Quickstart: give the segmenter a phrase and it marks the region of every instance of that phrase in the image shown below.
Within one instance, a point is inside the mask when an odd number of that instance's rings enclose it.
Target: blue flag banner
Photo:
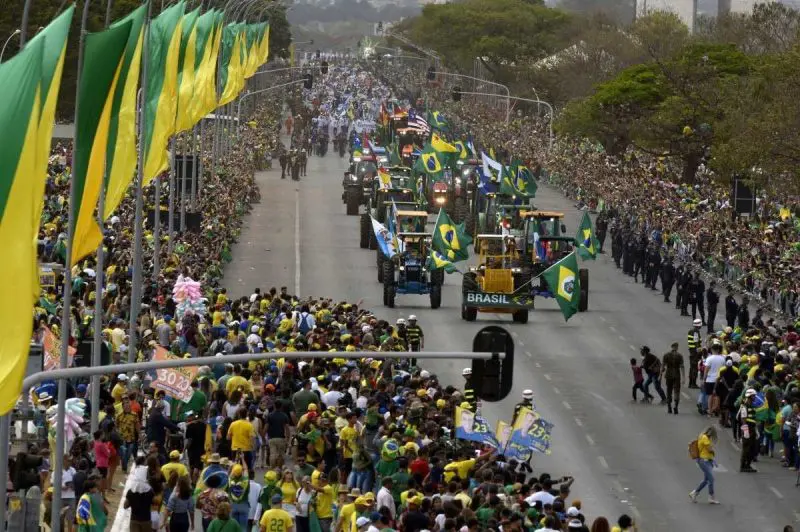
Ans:
[[[529,454],[531,450],[547,454],[550,454],[550,440],[553,424],[545,420],[534,410],[524,407],[520,409],[514,424],[505,454],[507,458],[511,456],[510,450],[520,454],[524,452]]]
[[[479,415],[467,409],[456,407],[455,414],[455,432],[456,438],[469,441],[472,441],[498,448],[499,444],[488,422]]]

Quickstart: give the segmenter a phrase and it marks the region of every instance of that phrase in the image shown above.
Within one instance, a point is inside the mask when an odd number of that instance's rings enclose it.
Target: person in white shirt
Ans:
[[[382,481],[382,486],[376,496],[376,508],[380,509],[384,506],[388,508],[393,520],[396,516],[396,506],[391,492],[392,482],[391,477],[385,477]]]
[[[548,490],[551,486],[546,483],[540,489],[525,499],[529,506],[534,506],[537,501],[541,502],[543,506],[547,504],[551,504],[555,501],[555,496],[551,494]]]
[[[713,394],[720,369],[725,365],[725,357],[721,354],[722,346],[720,341],[716,339],[712,341],[711,350],[711,354],[704,360],[704,383],[699,395],[697,404],[699,412],[704,415],[708,413],[709,399]]]

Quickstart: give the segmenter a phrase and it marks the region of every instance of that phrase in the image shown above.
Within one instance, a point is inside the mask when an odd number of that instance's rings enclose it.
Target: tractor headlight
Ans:
[[[350,176],[350,180],[354,182],[358,181],[358,177],[355,175],[351,174]]]
[[[512,273],[519,273],[521,272],[521,268],[513,268],[511,269]]]
[[[442,196],[440,196],[435,199],[435,203],[441,205],[445,203],[446,202],[446,198]]]
[[[399,266],[399,271],[405,271],[405,267],[403,266]]]
[[[353,161],[356,162],[361,162],[361,157],[353,157]]]
[[[460,177],[455,177],[455,179],[454,180],[456,185],[459,186],[461,185],[461,181],[462,182]]]

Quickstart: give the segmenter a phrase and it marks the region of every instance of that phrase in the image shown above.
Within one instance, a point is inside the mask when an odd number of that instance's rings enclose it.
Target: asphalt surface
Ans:
[[[607,254],[581,265],[590,269],[589,312],[575,315],[566,324],[554,301],[539,299],[527,325],[513,324],[509,315],[479,315],[478,322],[468,323],[460,318],[461,276],[456,273],[446,277],[441,309],[431,310],[427,296],[398,296],[395,310],[382,307],[382,286],[377,282],[375,252],[358,248],[358,217],[346,215],[341,198],[341,180],[348,161],[329,152],[325,158],[311,157],[307,175],[298,182],[280,179],[280,169],[257,174],[263,200],[255,207],[237,245],[233,249],[234,262],[226,268],[224,284],[232,295],[250,294],[255,287],[286,286],[300,295],[359,301],[390,321],[416,313],[425,334],[425,349],[433,351],[470,351],[473,337],[484,325],[496,324],[509,328],[516,341],[514,390],[503,402],[484,404],[482,412],[492,425],[499,419],[508,421],[524,387],[534,389],[536,406],[544,418],[554,423],[552,455],[534,455],[534,471],[576,476],[572,497],[581,499],[587,516],[606,515],[613,523],[623,512],[632,516],[644,532],[691,530],[780,531],[785,524],[798,523],[796,474],[780,468],[777,459],[760,459],[758,474],[738,474],[739,452],[728,431],[722,431],[717,449],[716,494],[722,505],[709,506],[705,491],[696,505],[687,496],[703,476],[687,455],[687,443],[712,421],[701,417],[695,409],[696,390],[682,389],[680,416],[668,415],[665,407],[631,403],[630,357],[639,357],[639,346],[647,344],[658,354],[668,351],[672,341],[679,341],[688,367],[685,338],[692,319],[680,317],[672,304],[664,303],[659,293],[645,288],[617,270]],[[575,231],[582,213],[556,191],[541,185],[535,203],[540,208],[564,211],[568,234]],[[455,360],[423,363],[446,384],[462,385],[463,362]]]

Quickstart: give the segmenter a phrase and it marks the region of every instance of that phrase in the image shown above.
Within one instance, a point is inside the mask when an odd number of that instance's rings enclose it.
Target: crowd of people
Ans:
[[[139,360],[150,360],[161,348],[179,356],[208,357],[192,379],[189,400],[180,400],[154,385],[156,373],[110,374],[101,379],[100,404],[91,405],[92,387],[83,381],[70,383],[67,394],[89,402],[86,412],[100,411],[99,431],[74,438],[65,457],[62,478],[62,530],[102,531],[114,516],[106,500],[119,487],[120,475],[128,475],[122,498],[131,531],[170,530],[301,532],[389,532],[517,530],[617,532],[636,530],[632,519],[626,514],[615,520],[585,517],[600,510],[585,507],[572,493],[573,478],[532,472],[529,464],[508,460],[495,447],[454,439],[455,408],[477,409],[468,374],[463,388],[458,389],[398,354],[410,351],[423,333],[413,316],[392,324],[357,304],[291,295],[286,289],[254,290],[252,294],[233,298],[218,283],[230,246],[259,192],[253,181],[254,151],[277,149],[282,101],[258,108],[255,120],[241,127],[242,140],[215,176],[207,176],[200,200],[206,231],[176,235],[173,256],[164,255],[159,279],[149,279],[136,325]],[[128,198],[106,228],[108,288],[104,293],[104,341],[115,361],[127,358],[132,206]],[[57,242],[65,220],[66,162],[70,153],[62,152],[54,160],[42,236],[43,257],[58,262]],[[93,263],[90,258],[77,268],[72,293],[75,309],[71,343],[92,337]],[[181,313],[170,291],[179,273],[201,280],[209,314]],[[57,287],[44,296],[36,315],[38,327],[48,325],[55,334],[60,295]],[[47,491],[52,453],[47,447],[28,450],[43,456],[39,483],[45,490],[45,520],[52,511],[52,488]],[[53,404],[55,385],[50,382],[37,387],[35,402],[45,411]],[[226,356],[245,353],[265,355],[243,365],[226,362]],[[340,91],[356,67],[348,67],[328,81]],[[145,256],[145,272],[152,271],[152,246]],[[335,357],[328,352],[354,353],[348,357]],[[297,117],[297,101],[288,103]]]

